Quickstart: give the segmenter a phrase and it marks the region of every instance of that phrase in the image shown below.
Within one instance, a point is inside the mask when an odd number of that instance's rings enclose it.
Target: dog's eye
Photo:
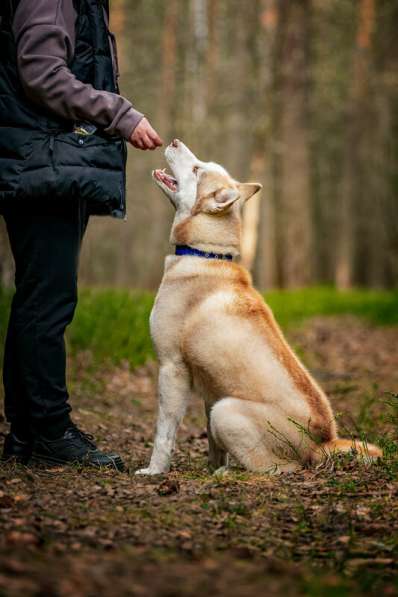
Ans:
[[[198,166],[194,166],[192,170],[194,174],[197,174],[199,168]]]

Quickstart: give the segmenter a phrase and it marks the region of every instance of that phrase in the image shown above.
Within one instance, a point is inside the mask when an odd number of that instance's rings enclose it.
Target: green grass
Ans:
[[[88,350],[92,352],[96,363],[101,363],[108,360],[114,363],[119,363],[126,358],[132,366],[140,365],[154,356],[149,333],[149,317],[154,297],[152,293],[141,291],[115,290],[99,290],[83,289],[79,296],[79,304],[75,314],[73,324],[68,328],[67,335],[68,348],[74,355],[78,352]],[[0,289],[0,358],[2,354],[12,292]]]
[[[129,361],[132,366],[137,366],[154,357],[149,331],[149,318],[153,303],[153,294],[148,292],[120,290],[93,290],[85,289],[80,294],[79,302],[74,321],[68,332],[68,342],[73,353],[82,350],[88,350],[92,351],[97,361],[110,360],[116,364],[125,359]]]
[[[353,290],[347,291],[338,291],[334,288],[320,287],[289,291],[275,290],[265,293],[265,297],[282,327],[296,325],[306,319],[318,315],[336,315],[351,314],[368,320],[377,325],[398,325],[398,291]]]
[[[79,305],[73,323],[70,327],[67,335],[69,347],[73,354],[83,350],[88,350],[92,352],[97,363],[107,360],[117,363],[125,359],[133,366],[140,365],[154,356],[149,333],[149,315],[152,307],[154,294],[147,292],[115,289],[111,290],[99,290],[83,289],[80,293]],[[398,292],[357,290],[339,292],[331,288],[310,288],[291,291],[274,290],[264,294],[282,328],[294,326],[315,315],[330,315],[351,314],[364,318],[377,325],[398,325]],[[11,295],[10,291],[0,291],[0,354],[3,345]]]

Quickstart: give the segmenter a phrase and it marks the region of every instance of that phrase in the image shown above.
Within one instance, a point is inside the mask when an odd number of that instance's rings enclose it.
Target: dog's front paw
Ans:
[[[136,471],[135,470],[135,475],[159,475],[164,473],[165,471],[149,467],[145,468],[139,469]]]

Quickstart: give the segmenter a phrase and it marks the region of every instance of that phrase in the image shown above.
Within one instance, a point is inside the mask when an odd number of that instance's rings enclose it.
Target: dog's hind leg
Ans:
[[[164,473],[168,471],[170,466],[171,456],[174,448],[177,429],[185,413],[187,404],[191,394],[191,385],[190,374],[183,363],[168,362],[162,365],[159,372],[159,406],[156,435],[155,434],[154,446],[149,466],[150,467],[137,470],[135,474],[142,474],[151,475]]]
[[[214,438],[212,433],[210,420],[211,412],[210,407],[206,405],[207,423],[207,433],[209,449],[208,456],[208,463],[210,471],[214,471],[228,466],[228,453],[222,448],[218,445]]]
[[[279,451],[280,438],[275,438],[275,431],[278,436],[274,422],[279,418],[268,405],[227,397],[217,402],[211,410],[210,425],[213,438],[219,447],[225,450],[247,469],[256,472],[266,472],[276,474],[284,472],[292,472],[300,468],[300,464],[294,457],[294,450],[286,450],[291,454],[283,456]]]

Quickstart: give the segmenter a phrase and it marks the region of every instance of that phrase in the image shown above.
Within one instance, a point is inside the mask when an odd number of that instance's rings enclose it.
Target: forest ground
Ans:
[[[174,597],[204,594],[236,596],[267,595],[312,595],[317,596],[398,595],[398,399],[389,393],[398,389],[397,345],[398,327],[379,327],[350,316],[316,317],[290,329],[287,337],[327,391],[345,435],[362,434],[383,444],[387,456],[383,461],[368,467],[348,457],[334,460],[321,467],[279,477],[249,474],[235,469],[225,478],[216,478],[206,471],[207,444],[202,404],[194,402],[181,428],[170,474],[153,478],[134,477],[134,470],[149,461],[156,409],[156,366],[150,364],[131,370],[128,364],[97,368],[89,352],[79,352],[69,363],[75,422],[94,434],[102,447],[120,451],[129,469],[125,474],[67,467],[54,469],[30,469],[13,465],[0,465],[0,596],[104,596],[125,595]],[[0,436],[7,431],[3,420],[0,424]]]

